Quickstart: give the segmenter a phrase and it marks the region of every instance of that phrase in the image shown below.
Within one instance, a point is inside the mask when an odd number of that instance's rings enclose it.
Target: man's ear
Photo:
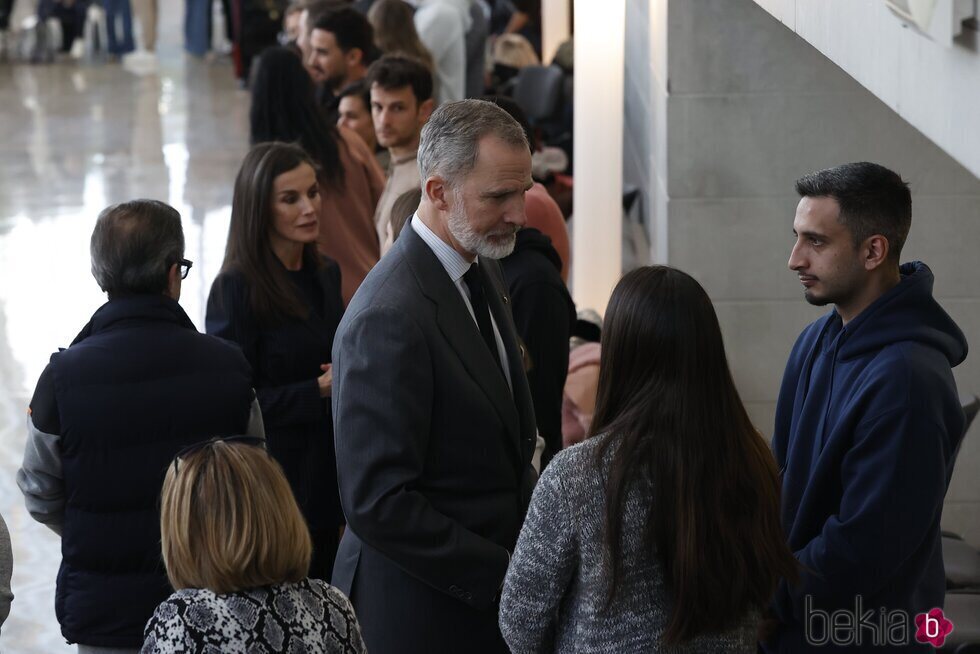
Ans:
[[[359,47],[353,47],[346,51],[345,56],[348,66],[356,66],[364,63],[364,53]]]
[[[419,109],[418,118],[420,126],[425,124],[429,119],[435,107],[435,102],[433,98],[426,100],[420,104]]]
[[[448,196],[451,191],[448,184],[445,179],[438,175],[434,175],[427,178],[424,184],[424,193],[430,203],[437,209],[441,211],[449,211]]]
[[[869,271],[874,270],[883,264],[888,258],[890,251],[890,245],[886,237],[879,234],[875,234],[866,239],[862,247],[862,255],[864,268]]]
[[[180,299],[181,283],[182,282],[179,265],[175,263],[171,265],[168,271],[168,281],[166,295],[177,301]]]

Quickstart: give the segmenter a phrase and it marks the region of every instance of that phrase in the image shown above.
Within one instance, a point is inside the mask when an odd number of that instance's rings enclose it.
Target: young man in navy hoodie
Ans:
[[[795,242],[788,264],[798,276],[808,303],[819,306],[834,304],[834,309],[802,331],[788,360],[778,400],[772,446],[782,474],[782,520],[790,544],[803,568],[799,585],[781,584],[771,606],[779,627],[764,647],[768,652],[852,651],[929,651],[916,641],[915,615],[943,605],[945,586],[940,527],[943,503],[965,422],[951,369],[966,359],[967,345],[963,333],[932,296],[933,274],[923,262],[898,263],[911,223],[911,197],[907,184],[897,174],[875,163],[845,164],[805,176],[795,183],[801,197],[793,224]]]

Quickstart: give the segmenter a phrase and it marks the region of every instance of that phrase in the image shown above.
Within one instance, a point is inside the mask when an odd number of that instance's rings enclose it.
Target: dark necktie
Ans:
[[[502,367],[491,321],[490,313],[479,269],[479,264],[475,261],[464,275],[463,279],[469,291],[471,302],[478,326],[484,341],[502,372]]]

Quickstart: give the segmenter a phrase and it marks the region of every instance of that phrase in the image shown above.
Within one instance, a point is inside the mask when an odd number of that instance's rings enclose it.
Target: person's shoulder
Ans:
[[[595,467],[599,450],[604,446],[605,441],[610,437],[606,434],[599,434],[562,450],[552,459],[551,465],[557,461],[569,471],[586,469],[590,470]],[[613,448],[606,447],[606,457]]]
[[[211,301],[216,298],[221,298],[223,302],[232,299],[240,300],[245,297],[249,284],[246,275],[238,269],[233,267],[226,267],[221,269],[211,284],[209,299]]]
[[[948,360],[933,348],[919,343],[907,341],[884,346],[875,354],[874,358],[865,365],[864,374],[879,392],[886,393],[895,398],[907,398],[900,404],[907,405],[948,393],[955,393],[955,388],[952,384],[952,374]]]
[[[350,602],[346,595],[340,590],[326,581],[319,579],[308,578],[298,583],[298,587],[307,588],[317,596],[322,599],[336,606],[346,608],[350,606]]]
[[[213,605],[217,599],[214,593],[205,589],[184,588],[176,591],[158,605],[153,614],[153,619],[157,621],[166,622],[179,619],[188,608],[196,606]]]
[[[351,156],[359,163],[366,165],[370,163],[377,165],[374,155],[360,136],[352,130],[343,126],[337,126],[339,136],[339,140],[347,149]]]
[[[320,253],[319,258],[319,266],[317,270],[317,273],[321,278],[333,280],[335,279],[339,280],[341,273],[340,267],[337,261]]]
[[[349,304],[347,313],[358,313],[363,310],[381,305],[390,307],[397,310],[412,310],[419,302],[421,292],[403,248],[397,244],[375,265],[365,278]],[[406,224],[406,229],[411,227]]]
[[[539,482],[551,483],[564,487],[574,488],[582,486],[577,481],[596,477],[603,463],[599,459],[599,451],[607,435],[597,435],[562,450],[553,457],[544,471]],[[603,461],[610,456],[611,448],[607,448],[603,457]]]

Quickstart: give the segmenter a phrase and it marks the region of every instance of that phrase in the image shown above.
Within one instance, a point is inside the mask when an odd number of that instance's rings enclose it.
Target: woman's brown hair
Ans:
[[[312,549],[309,531],[281,468],[262,447],[216,441],[174,461],[166,473],[161,500],[161,531],[163,559],[173,588],[205,588],[219,594],[287,582],[297,582],[307,577]]]
[[[259,322],[267,324],[279,322],[287,318],[305,319],[309,314],[309,308],[296,291],[285,270],[270,246],[269,233],[273,223],[274,183],[278,176],[305,164],[316,170],[315,164],[305,151],[297,145],[275,142],[254,145],[244,159],[235,180],[232,205],[232,213],[222,272],[240,272],[248,282],[250,307]],[[303,247],[303,266],[317,267],[321,262],[314,242]]]
[[[599,460],[612,453],[606,488],[605,552],[609,576],[607,607],[611,605],[624,579],[619,554],[623,537],[623,512],[629,491],[636,483],[650,484],[651,496],[643,536],[646,551],[662,564],[673,607],[664,640],[669,645],[685,642],[702,633],[716,633],[733,627],[752,611],[765,609],[781,578],[797,579],[797,563],[787,545],[779,520],[780,490],[777,467],[768,446],[750,420],[731,377],[717,316],[704,289],[690,275],[664,265],[639,268],[625,275],[613,292],[605,316],[596,408],[590,434],[606,436],[598,449]]]

